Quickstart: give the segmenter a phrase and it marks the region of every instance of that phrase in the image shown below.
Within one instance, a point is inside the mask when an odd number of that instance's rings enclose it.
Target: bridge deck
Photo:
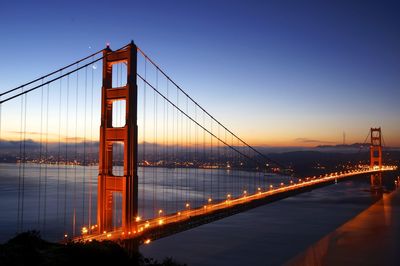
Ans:
[[[192,228],[245,210],[251,208],[309,190],[321,186],[342,180],[349,177],[364,174],[371,174],[386,171],[392,171],[398,168],[394,166],[386,166],[379,169],[371,169],[367,168],[337,173],[328,174],[324,176],[306,178],[297,183],[292,183],[271,189],[267,191],[259,191],[258,193],[250,195],[245,195],[239,198],[229,199],[218,203],[205,205],[201,208],[189,209],[173,214],[145,221],[138,221],[136,230],[125,230],[121,228],[112,231],[99,233],[87,233],[73,239],[73,241],[89,241],[98,240],[96,241],[108,240],[119,241],[132,240],[138,243],[148,243],[152,240],[166,236]]]

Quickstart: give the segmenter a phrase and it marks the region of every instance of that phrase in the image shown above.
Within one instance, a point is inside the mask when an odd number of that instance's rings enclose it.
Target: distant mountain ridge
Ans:
[[[364,143],[355,143],[351,144],[345,144],[329,145],[319,145],[314,148],[357,148],[368,147],[369,145],[368,143],[362,144]]]
[[[318,149],[354,149],[367,148],[371,145],[368,143],[355,143],[351,144],[346,144],[328,145],[319,145],[314,148]],[[387,149],[394,150],[400,150],[400,147],[393,147],[386,146],[383,148]]]

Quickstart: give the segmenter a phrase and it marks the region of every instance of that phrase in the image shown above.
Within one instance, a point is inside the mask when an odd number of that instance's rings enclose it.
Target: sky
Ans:
[[[0,3],[0,34],[1,38],[0,91],[4,91],[51,71],[102,48],[109,43],[115,50],[132,40],[151,57],[200,104],[230,129],[250,144],[260,146],[311,146],[342,143],[345,131],[346,143],[363,142],[370,127],[382,127],[386,145],[400,146],[400,74],[400,4],[395,1],[181,1],[6,1]]]

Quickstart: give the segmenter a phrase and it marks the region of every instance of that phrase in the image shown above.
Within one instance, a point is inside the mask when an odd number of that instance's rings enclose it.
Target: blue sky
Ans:
[[[132,39],[153,58],[193,97],[227,126],[254,145],[291,146],[307,146],[325,143],[341,143],[343,130],[349,142],[362,142],[371,126],[382,126],[387,144],[400,146],[400,87],[400,16],[400,5],[393,1],[172,1],[2,1],[0,11],[1,60],[0,67],[1,78],[0,91],[8,89],[75,60],[103,47],[108,41],[113,48],[118,48]]]

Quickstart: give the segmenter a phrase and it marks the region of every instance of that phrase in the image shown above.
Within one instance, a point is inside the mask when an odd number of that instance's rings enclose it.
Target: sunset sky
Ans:
[[[363,142],[370,127],[381,126],[387,146],[400,146],[400,6],[397,2],[361,1],[309,1],[301,3],[294,1],[100,1],[4,1],[0,7],[0,34],[1,38],[0,91],[4,91],[65,65],[102,48],[108,43],[115,49],[132,40],[152,57],[183,88],[207,110],[234,132],[253,145],[278,146],[311,146],[342,143],[342,136],[345,131],[347,143]]]

